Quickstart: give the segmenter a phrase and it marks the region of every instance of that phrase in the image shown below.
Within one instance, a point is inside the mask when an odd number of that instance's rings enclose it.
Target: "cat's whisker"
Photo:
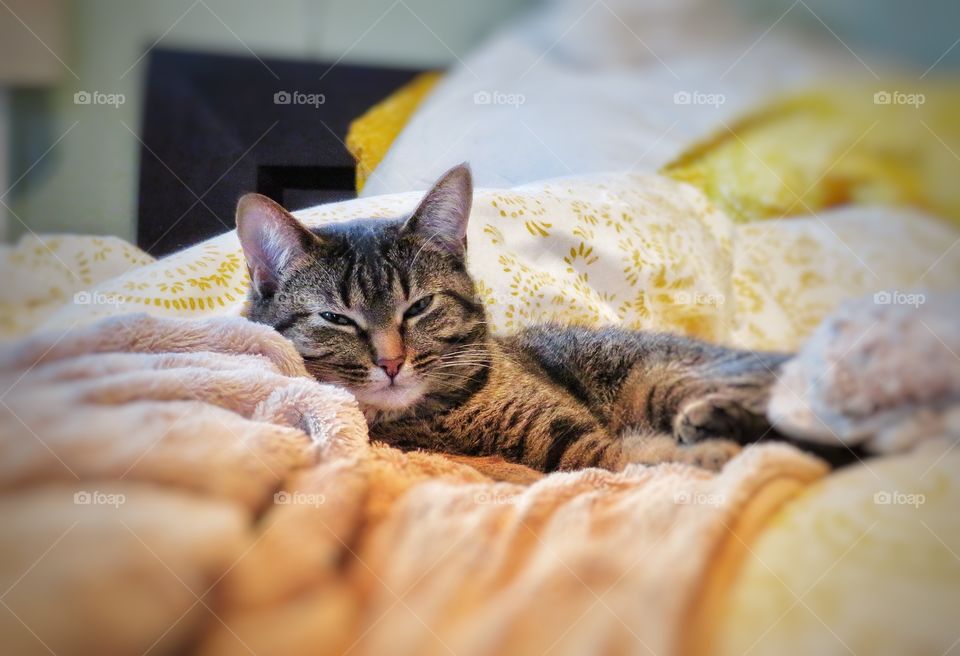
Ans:
[[[475,370],[477,369],[490,368],[495,363],[488,361],[486,362],[461,363],[450,364],[432,367],[430,370],[437,371]]]
[[[454,358],[439,360],[440,364],[451,364],[466,363],[482,361],[492,361],[494,357],[484,357],[479,354],[468,354]]]
[[[476,382],[482,380],[476,376],[467,376],[455,374],[448,374],[443,376],[424,377],[437,382],[447,384],[455,383],[459,385],[468,382]]]

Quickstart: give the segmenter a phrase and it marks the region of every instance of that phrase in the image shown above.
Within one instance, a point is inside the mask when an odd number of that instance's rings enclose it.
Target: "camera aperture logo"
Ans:
[[[697,91],[692,91],[682,90],[674,93],[673,98],[674,105],[701,105],[710,106],[717,108],[726,103],[726,95],[719,93],[708,93]]]
[[[678,505],[700,505],[717,507],[723,505],[726,501],[725,495],[720,494],[699,492],[687,491],[681,491],[674,494],[673,499],[674,503]]]
[[[308,291],[303,292],[279,291],[274,294],[273,299],[279,303],[288,303],[296,305],[311,305],[316,303],[316,294]]]
[[[883,90],[874,93],[873,99],[874,105],[906,105],[918,108],[926,102],[925,94],[921,93],[909,93],[897,91],[890,92]]]
[[[496,90],[491,91],[485,90],[481,90],[473,93],[473,101],[475,105],[502,105],[518,107],[526,102],[526,98],[524,94],[518,93],[509,93]]]
[[[275,93],[273,97],[273,101],[275,105],[308,105],[317,108],[326,102],[325,94],[319,93],[306,93],[295,90],[291,91],[282,90]]]
[[[509,505],[514,503],[520,498],[517,494],[501,492],[493,489],[486,489],[474,495],[474,503],[484,505]]]
[[[279,491],[274,494],[274,503],[278,505],[298,505],[318,507],[326,502],[325,495],[316,493],[308,493],[296,491],[292,492],[286,491]]]
[[[125,304],[126,300],[121,295],[99,292],[94,292],[82,291],[74,294],[73,299],[75,305],[101,305],[118,307]]]
[[[875,492],[873,500],[876,505],[896,505],[911,506],[917,508],[925,503],[926,499],[924,494],[912,493],[905,493],[899,490],[885,491]]]
[[[922,293],[910,293],[893,290],[884,290],[875,293],[873,299],[875,305],[905,305],[917,308],[926,302],[926,296]]]
[[[725,295],[718,293],[709,293],[689,291],[690,292],[676,292],[672,297],[673,303],[677,305],[692,305],[717,307],[722,306],[725,302]]]
[[[126,502],[125,495],[120,493],[107,493],[96,490],[90,491],[81,490],[74,493],[73,498],[74,505],[93,505],[110,506],[117,508]]]
[[[75,93],[73,99],[74,105],[104,105],[116,108],[125,103],[125,95],[120,93],[109,93],[98,91],[90,91],[82,90]]]

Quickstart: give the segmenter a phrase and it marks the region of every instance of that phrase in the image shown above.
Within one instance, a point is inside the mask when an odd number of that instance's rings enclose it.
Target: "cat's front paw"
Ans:
[[[710,439],[690,445],[679,446],[674,460],[719,473],[725,464],[735,457],[742,449],[740,445],[729,440],[715,439]]]
[[[664,434],[650,435],[636,435],[626,434],[623,439],[623,464],[640,463],[647,465],[657,465],[665,463],[682,463],[699,467],[713,471],[719,471],[726,463],[740,452],[741,448],[737,443],[727,440],[712,439],[689,445],[679,444],[672,436]]]
[[[687,444],[694,444],[705,440],[718,438],[741,441],[753,441],[763,436],[770,428],[764,413],[766,397],[755,393],[751,395],[742,393],[717,392],[689,401],[680,409],[673,422],[673,433],[677,440]]]

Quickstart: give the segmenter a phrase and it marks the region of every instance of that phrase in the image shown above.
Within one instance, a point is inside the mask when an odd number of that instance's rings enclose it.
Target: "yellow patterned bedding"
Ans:
[[[714,138],[696,146],[663,170],[674,179],[694,184],[737,222],[788,216],[809,215],[844,204],[912,205],[960,223],[960,188],[955,184],[960,175],[960,121],[960,89],[901,79],[900,83],[887,81],[887,89],[869,88],[835,89],[807,93],[778,102],[717,130]]]
[[[555,320],[594,326],[616,324],[645,329],[671,330],[719,342],[755,348],[793,349],[821,319],[847,297],[919,286],[950,289],[960,277],[960,251],[947,249],[960,235],[960,230],[918,212],[866,206],[833,211],[811,218],[738,225],[693,187],[657,175],[617,174],[563,179],[504,190],[476,191],[469,232],[470,268],[479,281],[494,330],[507,332],[529,321]],[[163,316],[191,317],[240,313],[248,278],[235,234],[229,233],[98,284],[85,304],[68,303],[48,319],[47,326],[61,326],[125,312],[146,311]],[[330,204],[296,213],[309,225],[361,217],[395,216],[413,209],[419,194],[405,193]]]
[[[66,303],[75,302],[82,304],[93,301],[85,291],[104,281],[153,262],[154,258],[120,238],[65,235],[36,236],[27,234],[14,246],[0,244],[0,279],[18,283],[0,285],[0,339],[7,339],[26,334]]]

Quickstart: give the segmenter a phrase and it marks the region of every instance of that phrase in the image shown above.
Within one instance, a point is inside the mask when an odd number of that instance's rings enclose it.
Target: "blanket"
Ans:
[[[463,462],[437,454],[405,453],[367,441],[363,418],[349,394],[306,378],[302,362],[289,344],[271,330],[234,317],[187,321],[128,314],[83,327],[37,335],[0,354],[0,508],[0,581],[6,613],[0,613],[3,653],[114,654],[141,653],[260,654],[423,653],[581,653],[585,650],[676,652],[686,628],[684,619],[716,550],[732,536],[747,535],[786,499],[825,473],[822,463],[782,444],[746,449],[718,475],[684,465],[632,466],[619,473],[591,470],[547,476],[491,459]]]
[[[683,465],[631,466],[618,473],[593,470],[545,475],[492,458],[459,458],[427,453],[405,453],[368,441],[362,416],[349,393],[311,380],[290,344],[268,328],[237,318],[186,320],[127,315],[29,338],[0,352],[0,585],[3,589],[0,634],[4,653],[113,654],[144,653],[255,654],[426,653],[582,653],[584,649],[623,652],[688,653],[805,650],[819,653],[847,644],[858,650],[876,646],[879,617],[885,653],[948,648],[960,574],[950,545],[958,543],[953,509],[959,491],[957,437],[914,424],[913,439],[886,448],[916,445],[914,455],[861,465],[824,480],[824,464],[782,443],[748,447],[717,474]],[[818,370],[809,363],[831,353],[832,342],[812,339],[783,379],[817,391],[807,402],[852,396],[890,403],[871,368],[846,369],[840,357]],[[863,316],[882,336],[914,325],[949,326],[936,318],[951,306],[932,298],[930,312],[907,321],[896,309],[870,314],[852,305],[825,323],[825,332]],[[942,408],[944,386],[928,387],[922,377],[907,377],[899,398]],[[855,339],[844,346],[856,362],[878,342]],[[906,613],[892,598],[905,592],[917,597]],[[879,598],[854,582],[864,580],[887,593]],[[913,354],[932,364],[931,354],[921,341]]]

